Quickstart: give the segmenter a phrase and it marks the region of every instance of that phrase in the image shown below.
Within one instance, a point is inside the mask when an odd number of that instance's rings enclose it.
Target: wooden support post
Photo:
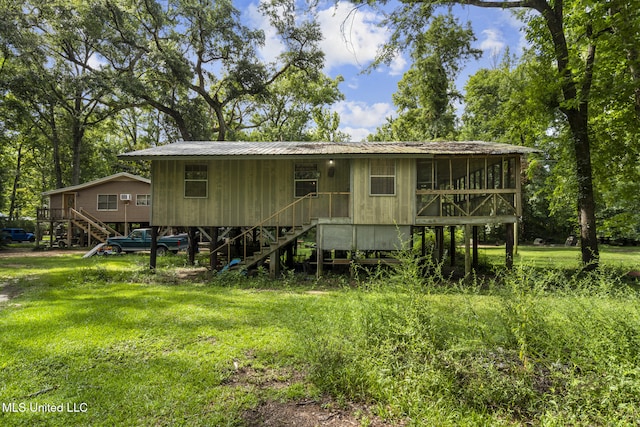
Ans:
[[[426,254],[426,227],[424,226],[422,226],[421,239],[421,255],[423,258]]]
[[[196,237],[196,227],[188,227],[188,249],[187,247],[188,253],[188,265],[194,266],[195,262],[195,256],[197,249],[198,243]]]
[[[505,246],[506,250],[506,265],[507,269],[511,269],[513,266],[513,260],[514,238],[514,223],[506,223],[506,236],[505,240],[506,242]]]
[[[324,261],[323,257],[322,236],[322,227],[318,226],[316,229],[316,249],[317,255],[316,253],[317,274],[317,278],[320,279],[323,274],[323,261]]]
[[[442,226],[438,226],[435,228],[436,248],[437,262],[440,263],[444,258],[444,227]]]
[[[52,221],[50,221],[49,232],[49,247],[50,249],[53,247],[54,237],[54,222]]]
[[[269,270],[271,279],[275,279],[279,277],[281,271],[280,266],[281,249],[279,248],[272,252],[270,256]]]
[[[449,231],[450,229],[450,266],[453,267],[455,266],[456,258],[456,240],[455,233],[456,227],[454,226],[450,226]]]
[[[209,232],[210,236],[210,244],[209,248],[210,252],[209,261],[209,266],[211,271],[215,271],[217,268],[218,260],[217,251],[215,250],[218,246],[218,227],[211,227]]]
[[[285,249],[286,261],[285,266],[289,269],[293,269],[294,267],[294,247],[296,243],[295,238],[292,242],[287,245]]]
[[[472,231],[472,238],[473,242],[472,251],[472,269],[477,270],[479,265],[478,256],[478,226],[474,225]]]
[[[151,246],[150,251],[151,249],[150,260],[150,269],[152,272],[156,272],[157,250],[158,226],[151,226]]]
[[[469,276],[471,272],[471,236],[472,232],[471,229],[471,225],[465,224],[464,228],[465,250],[465,276]]]

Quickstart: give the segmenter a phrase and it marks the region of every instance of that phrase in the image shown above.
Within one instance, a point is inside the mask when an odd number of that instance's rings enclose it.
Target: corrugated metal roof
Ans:
[[[139,159],[179,158],[222,157],[277,157],[282,156],[303,157],[316,156],[355,157],[364,157],[372,155],[393,155],[397,156],[428,155],[496,155],[536,153],[535,149],[507,144],[476,141],[428,142],[349,142],[345,143],[331,142],[252,142],[236,141],[230,142],[208,141],[183,141],[147,149],[121,154],[120,158]]]

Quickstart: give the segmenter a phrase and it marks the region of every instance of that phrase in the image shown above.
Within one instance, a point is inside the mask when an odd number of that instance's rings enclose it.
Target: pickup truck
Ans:
[[[1,230],[1,234],[6,241],[9,242],[13,241],[17,242],[21,242],[25,241],[34,242],[35,240],[35,234],[28,232],[21,228],[4,228]]]
[[[129,252],[146,251],[151,250],[151,229],[145,228],[133,230],[128,236],[120,237],[111,237],[107,239],[106,246],[111,246],[112,250],[117,253],[123,252],[125,253]],[[176,253],[181,250],[186,250],[188,246],[188,239],[186,234],[157,237],[157,255],[163,255],[169,252]]]

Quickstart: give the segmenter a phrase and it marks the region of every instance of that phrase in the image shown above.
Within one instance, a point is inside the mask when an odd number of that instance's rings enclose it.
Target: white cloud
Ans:
[[[378,14],[363,8],[358,8],[350,2],[338,2],[334,6],[318,11],[318,21],[321,27],[324,38],[320,45],[326,56],[326,69],[329,70],[334,67],[345,65],[361,66],[368,63],[374,59],[380,48],[389,38],[389,32],[377,25],[381,18]]]
[[[334,105],[332,109],[340,115],[340,130],[351,135],[351,141],[360,141],[366,138],[370,134],[375,132],[376,128],[385,123],[387,118],[394,115],[395,111],[392,105],[387,103],[380,103],[368,104],[364,102],[348,101],[343,101]]]
[[[339,130],[350,135],[350,141],[359,142],[364,140],[374,131],[367,128],[361,128],[341,127]]]
[[[361,128],[367,128],[374,129],[384,123],[386,118],[393,115],[395,111],[392,105],[387,103],[375,103],[370,105],[363,102],[351,101],[343,101],[334,105],[333,108],[340,116],[340,122],[342,127]]]
[[[274,27],[270,25],[268,18],[263,15],[259,10],[257,4],[251,2],[247,7],[245,12],[249,21],[248,25],[263,30],[265,37],[265,43],[260,49],[260,55],[266,62],[275,62],[280,54],[284,52],[285,48],[283,44],[278,37],[277,32]]]
[[[317,10],[317,19],[324,37],[319,44],[320,49],[325,53],[325,72],[329,73],[333,69],[346,65],[362,68],[367,65],[375,58],[381,47],[389,38],[390,34],[388,29],[377,26],[383,17],[370,10],[355,5],[349,2],[340,1],[334,4],[329,2],[326,7]],[[261,14],[257,3],[251,3],[246,8],[244,13],[248,21],[248,25],[262,30],[265,35],[265,44],[260,50],[260,55],[265,61],[272,62],[284,51],[284,45],[279,39],[276,31],[270,24],[267,17]],[[398,75],[402,73],[407,64],[403,56],[399,55],[390,63],[389,74]]]
[[[490,57],[494,58],[498,57],[501,51],[505,48],[506,44],[503,35],[501,31],[497,29],[492,28],[490,29],[486,29],[482,31],[483,39],[480,44],[480,49],[484,51],[489,53]]]

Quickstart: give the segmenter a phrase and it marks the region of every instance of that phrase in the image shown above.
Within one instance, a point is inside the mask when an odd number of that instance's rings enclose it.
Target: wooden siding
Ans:
[[[294,196],[294,164],[299,163],[316,163],[319,172],[318,192],[349,191],[349,160],[335,160],[333,177],[329,177],[329,159],[308,160],[300,161],[289,159],[207,160],[160,160],[152,162],[153,201],[152,224],[163,226],[253,226],[296,200]],[[184,168],[185,164],[202,164],[208,166],[208,194],[206,198],[184,198]],[[282,217],[279,225],[292,224],[292,217]],[[324,202],[319,199],[312,201],[317,206]]]
[[[353,224],[413,224],[415,209],[415,159],[396,159],[396,172],[395,195],[370,195],[369,159],[354,159],[352,164],[353,172]]]
[[[102,221],[106,223],[125,223],[125,201],[120,200],[120,194],[131,194],[131,200],[126,207],[126,222],[130,222],[146,223],[150,221],[150,206],[136,206],[136,195],[146,195],[151,194],[151,188],[150,184],[126,178],[119,180],[115,180],[106,182],[87,188],[71,192],[50,195],[49,209],[53,210],[65,210],[64,202],[69,197],[75,197],[75,202],[73,207],[78,210],[82,210]],[[98,195],[117,195],[117,209],[106,211],[97,209],[98,205]]]

